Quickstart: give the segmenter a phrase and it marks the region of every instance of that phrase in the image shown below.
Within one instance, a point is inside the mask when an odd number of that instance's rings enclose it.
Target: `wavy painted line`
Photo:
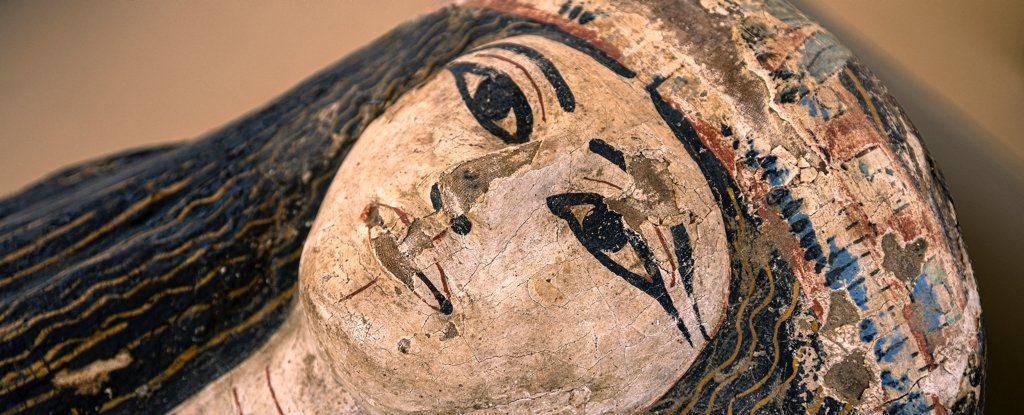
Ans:
[[[749,349],[748,355],[752,356],[756,349],[759,340],[756,328],[753,322],[755,318],[761,311],[765,307],[770,303],[774,296],[774,277],[769,265],[762,268],[768,277],[769,285],[769,292],[765,299],[755,310],[750,316],[748,322],[748,326],[752,334],[752,343]],[[755,386],[744,391],[732,398],[729,403],[727,413],[730,415],[733,413],[733,405],[736,399],[744,397],[761,386],[755,383]]]
[[[747,290],[734,323],[737,334],[737,339],[734,351],[730,357],[713,371],[704,375],[698,383],[696,389],[683,412],[684,413],[690,413],[695,405],[704,387],[712,378],[721,373],[723,369],[729,366],[738,355],[742,342],[743,336],[741,320],[755,285],[754,279],[750,277]],[[670,412],[676,413],[680,413],[678,410],[683,401],[677,401],[671,408]],[[744,269],[740,271],[746,273]]]
[[[87,235],[75,244],[63,251],[45,258],[33,265],[16,273],[10,277],[0,281],[0,289],[22,278],[48,266],[79,250],[128,220],[147,207],[164,199],[176,193],[190,183],[191,179],[187,178],[171,184],[164,188],[154,192],[150,196],[135,203],[98,229]]]
[[[296,289],[294,285],[269,302],[260,310],[238,325],[220,333],[208,342],[200,346],[194,345],[182,352],[164,372],[149,380],[147,384],[151,391],[159,388],[161,384],[182,369],[189,362],[202,352],[221,343],[229,337],[239,333],[260,320],[287,300],[291,299]],[[106,412],[135,396],[135,391],[119,396],[107,402],[100,408],[100,412]]]
[[[785,313],[776,321],[773,334],[773,350],[774,354],[772,366],[763,378],[758,381],[755,388],[759,388],[767,382],[777,367],[780,355],[778,336],[781,325],[792,316],[798,302],[800,290],[800,284],[798,280],[794,280],[793,293],[791,302]],[[764,398],[753,407],[751,414],[753,414],[757,409],[766,404],[777,395],[777,390]],[[793,368],[793,372],[790,376],[783,384],[790,383],[795,376],[797,369],[798,361],[793,359],[792,364]]]
[[[0,266],[5,265],[35,250],[72,229],[91,219],[96,215],[96,211],[90,211],[84,214],[62,226],[59,227],[38,238],[30,244],[12,252],[0,259]]]

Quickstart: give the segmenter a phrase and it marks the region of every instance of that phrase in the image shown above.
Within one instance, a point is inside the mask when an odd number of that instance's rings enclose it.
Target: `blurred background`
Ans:
[[[170,2],[109,0],[88,2],[22,1],[0,0],[0,198],[67,164],[149,144],[195,138],[269,102],[294,85],[396,25],[443,4],[436,0],[303,2],[299,4],[274,0],[209,2],[193,0]],[[947,180],[981,289],[989,355],[986,408],[992,413],[1006,413],[1017,408],[1015,395],[1024,387],[1024,314],[1024,273],[1020,267],[1024,238],[1024,78],[1024,0],[953,1],[949,0],[796,0],[796,4],[843,40],[884,82],[913,119]]]

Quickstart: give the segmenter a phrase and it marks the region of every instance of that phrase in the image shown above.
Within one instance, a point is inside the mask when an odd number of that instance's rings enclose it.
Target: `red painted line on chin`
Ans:
[[[236,387],[232,386],[232,392],[235,406],[237,410],[239,415],[244,415],[240,401],[240,399]]]
[[[284,415],[284,411],[280,405],[273,387],[271,381],[269,370],[269,366],[265,366],[265,374],[267,385],[269,389],[278,414],[280,415]],[[373,282],[377,281],[375,279]]]

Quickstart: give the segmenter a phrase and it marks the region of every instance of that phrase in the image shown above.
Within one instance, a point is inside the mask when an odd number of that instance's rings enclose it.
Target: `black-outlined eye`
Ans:
[[[493,68],[469,62],[457,62],[449,65],[448,69],[453,75],[463,101],[474,117],[483,128],[508,144],[519,144],[527,142],[533,130],[533,113],[525,95],[516,83],[508,75]],[[471,83],[475,83],[475,89],[470,91]]]
[[[621,215],[608,207],[603,196],[595,193],[563,193],[550,196],[546,200],[549,210],[556,216],[564,220],[582,246],[607,269],[647,295],[656,300],[673,320],[687,342],[693,346],[690,334],[669,294],[664,280],[650,248],[640,233],[626,226]],[[635,266],[631,268],[611,257],[618,252],[620,257],[628,257],[624,251],[628,246],[640,265],[639,269]]]

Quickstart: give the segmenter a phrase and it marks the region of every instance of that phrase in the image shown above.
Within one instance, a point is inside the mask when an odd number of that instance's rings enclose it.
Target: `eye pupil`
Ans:
[[[624,227],[622,223],[622,217],[619,213],[609,210],[603,203],[595,206],[591,211],[587,213],[582,222],[584,237],[586,244],[595,249],[616,252],[620,250],[626,245],[627,241]]]
[[[514,97],[507,85],[501,85],[505,79],[500,79],[496,80],[489,77],[480,82],[474,98],[474,103],[480,108],[482,116],[490,120],[500,120],[506,117],[512,109]]]
[[[454,75],[457,88],[465,104],[478,123],[487,131],[508,144],[520,144],[529,141],[533,126],[532,110],[521,88],[507,75],[493,68],[466,62],[458,62],[449,65],[448,69]],[[467,75],[481,77],[474,91],[471,91],[467,79]],[[514,126],[503,123],[507,126],[499,125],[497,121],[505,120],[511,112],[514,116]]]

